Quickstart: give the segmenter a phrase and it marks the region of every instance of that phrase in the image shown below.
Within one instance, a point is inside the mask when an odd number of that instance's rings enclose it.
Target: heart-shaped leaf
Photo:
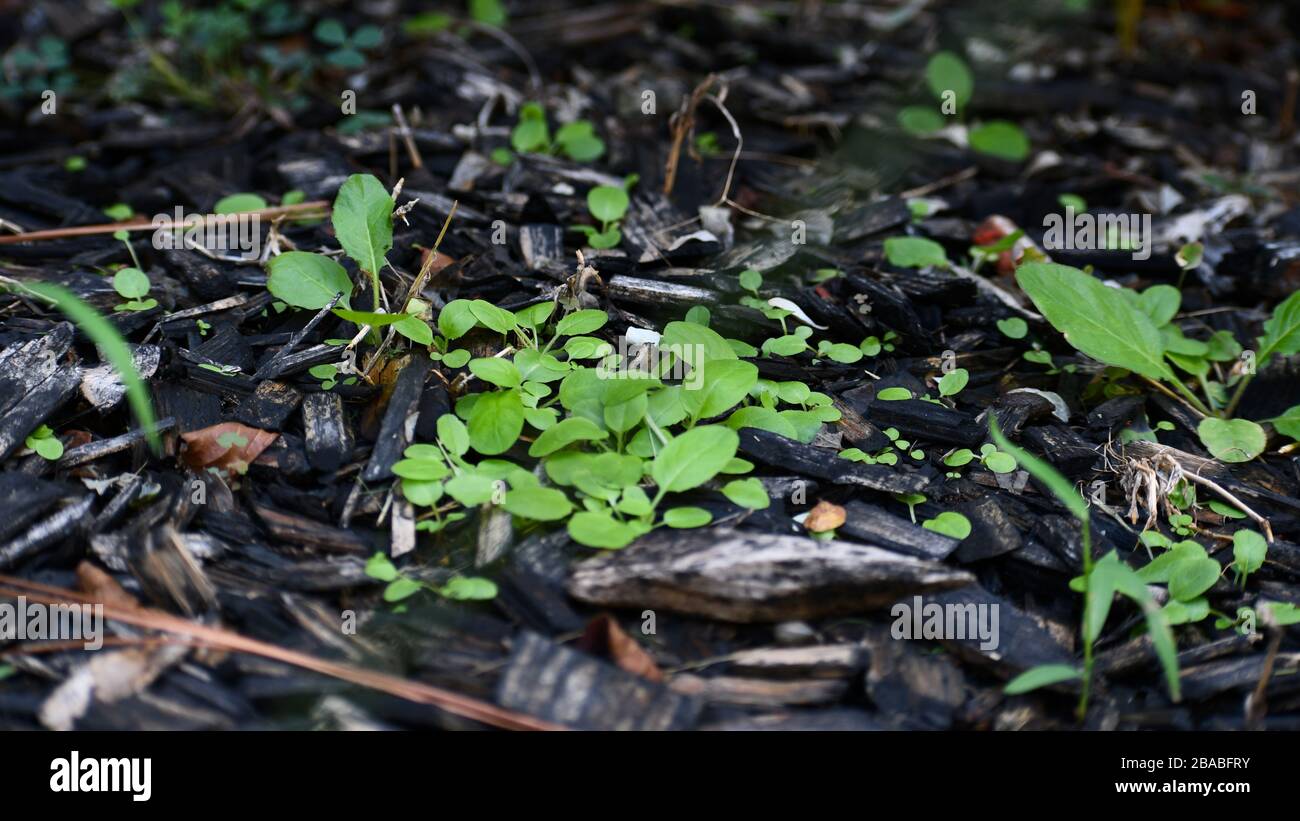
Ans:
[[[1224,462],[1236,463],[1249,461],[1262,453],[1266,446],[1267,438],[1261,426],[1251,420],[1237,419],[1228,420],[1213,418],[1206,418],[1199,424],[1197,430],[1200,440],[1214,457]]]

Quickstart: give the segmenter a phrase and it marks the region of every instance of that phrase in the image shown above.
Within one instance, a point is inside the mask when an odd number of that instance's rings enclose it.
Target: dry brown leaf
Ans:
[[[843,525],[846,519],[845,508],[823,500],[818,502],[808,514],[804,521],[805,528],[814,533],[820,533],[834,530]]]
[[[229,476],[245,473],[252,462],[275,441],[279,434],[232,422],[227,422],[182,434],[186,447],[183,453],[183,459],[190,467],[200,470],[215,468]]]
[[[605,614],[592,619],[585,628],[584,634],[578,643],[579,647],[595,655],[606,655],[621,669],[657,683],[663,680],[663,674],[650,654],[634,639],[626,634],[612,616]]]

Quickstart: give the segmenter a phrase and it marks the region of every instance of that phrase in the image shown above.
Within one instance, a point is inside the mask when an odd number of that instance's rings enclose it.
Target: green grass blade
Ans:
[[[102,354],[115,369],[126,387],[127,396],[134,415],[155,452],[160,452],[161,446],[156,429],[156,422],[150,398],[145,386],[135,367],[132,354],[125,340],[117,330],[92,307],[63,287],[49,282],[24,283],[23,287],[51,302],[97,345]]]
[[[1050,464],[1011,443],[1000,430],[995,415],[989,412],[989,429],[994,442],[1000,450],[1011,454],[1026,471],[1045,485],[1060,502],[1078,519],[1086,525],[1088,521],[1088,509],[1086,503],[1072,484]]]

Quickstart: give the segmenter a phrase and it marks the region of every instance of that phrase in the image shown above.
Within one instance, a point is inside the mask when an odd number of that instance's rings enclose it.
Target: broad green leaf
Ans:
[[[470,360],[468,368],[475,376],[484,381],[502,388],[518,388],[522,382],[519,371],[511,361],[499,358],[489,357]]]
[[[1184,602],[1193,600],[1213,586],[1221,574],[1222,568],[1215,559],[1208,557],[1187,557],[1177,562],[1173,568],[1168,584],[1168,590],[1171,597]]]
[[[798,439],[798,432],[792,423],[775,410],[758,406],[748,406],[739,409],[728,417],[725,424],[730,428],[737,429],[748,427],[769,431],[793,440]]]
[[[492,500],[499,488],[498,481],[486,475],[465,471],[445,482],[444,487],[447,494],[466,507],[476,507]]]
[[[765,488],[758,478],[735,479],[723,486],[722,492],[733,503],[741,507],[757,510],[765,509],[770,506],[771,500]]]
[[[1239,574],[1243,577],[1258,570],[1262,566],[1267,554],[1267,543],[1262,535],[1252,530],[1243,529],[1236,531],[1233,535],[1234,549],[1234,566]]]
[[[475,450],[484,455],[496,455],[504,452],[512,446],[522,431],[524,420],[524,408],[518,389],[484,392],[475,403],[467,425],[471,444]]]
[[[585,309],[567,315],[560,320],[556,326],[557,333],[567,336],[574,336],[588,334],[604,326],[608,320],[607,314],[603,310]]]
[[[969,380],[969,372],[963,368],[957,368],[952,371],[947,373],[939,380],[938,387],[940,396],[945,397],[956,395],[965,388]]]
[[[383,594],[383,599],[390,603],[401,601],[419,592],[422,588],[419,582],[403,577],[399,577],[387,585]]]
[[[953,511],[944,511],[934,518],[922,522],[922,527],[958,540],[965,539],[971,533],[971,522],[963,515]]]
[[[627,193],[623,188],[605,185],[594,186],[588,193],[587,198],[588,207],[592,216],[604,223],[609,223],[621,220],[626,213],[630,203]]]
[[[469,434],[465,425],[453,414],[447,413],[439,417],[436,424],[437,436],[442,445],[452,456],[462,456],[468,451],[470,443]]]
[[[1300,291],[1296,291],[1276,307],[1272,316],[1263,324],[1264,335],[1258,339],[1257,368],[1262,368],[1274,354],[1291,355],[1300,352]]]
[[[432,344],[434,338],[432,328],[420,317],[413,315],[406,315],[393,325],[395,331],[404,337],[419,345],[427,346]]]
[[[488,579],[480,577],[471,577],[457,576],[452,578],[444,585],[438,589],[439,594],[446,598],[454,600],[489,600],[496,597],[498,589],[495,583]]]
[[[1028,334],[1028,326],[1024,319],[1017,317],[1011,317],[1002,320],[998,320],[996,324],[1000,331],[1006,336],[1011,339],[1022,339]]]
[[[1183,562],[1205,559],[1208,555],[1203,547],[1194,541],[1187,540],[1178,543],[1137,571],[1138,578],[1145,583],[1168,583],[1175,569]],[[1143,534],[1143,542],[1155,545],[1158,540],[1148,540],[1147,534]]]
[[[150,282],[147,276],[137,268],[131,267],[121,268],[114,276],[113,281],[114,290],[125,299],[138,299],[144,297],[150,291]]]
[[[926,66],[925,75],[927,84],[934,96],[942,102],[952,98],[960,110],[969,100],[973,90],[973,77],[965,62],[955,53],[948,51],[940,51],[932,56]],[[947,97],[944,92],[953,92]]]
[[[544,324],[554,311],[556,303],[552,301],[546,301],[515,311],[514,315],[518,324],[531,328],[535,328]]]
[[[529,455],[535,457],[547,456],[575,442],[582,441],[592,441],[607,438],[609,434],[596,424],[583,417],[570,417],[556,424],[542,433],[532,444],[529,450]]]
[[[430,507],[437,503],[444,495],[444,487],[442,482],[434,481],[404,480],[401,484],[401,490],[404,497],[414,505],[426,507]]]
[[[572,511],[572,505],[565,493],[552,488],[533,487],[511,490],[506,493],[503,506],[509,512],[514,515],[539,521],[553,521],[565,518]]]
[[[612,431],[616,433],[625,433],[633,428],[644,419],[647,408],[647,399],[644,391],[623,402],[606,404],[602,414],[605,425]]]
[[[380,553],[375,553],[367,562],[365,566],[366,575],[379,581],[390,582],[398,578],[400,574],[387,555]]]
[[[409,317],[409,314],[395,313],[381,313],[335,308],[332,313],[359,326],[368,325],[375,327],[384,327],[401,321]]]
[[[791,424],[795,431],[795,439],[806,444],[813,441],[822,428],[821,416],[819,412],[795,410],[781,410],[778,415],[783,419]]]
[[[675,437],[666,445],[652,463],[651,476],[662,491],[679,492],[697,487],[717,475],[735,454],[740,440],[734,430],[718,425],[709,425],[694,428]]]
[[[583,417],[603,427],[603,401],[605,381],[601,379],[595,368],[579,368],[571,373],[562,380],[558,394],[562,406],[576,416]]]
[[[1243,419],[1229,419],[1206,418],[1198,425],[1197,432],[1201,441],[1214,457],[1224,462],[1236,463],[1249,461],[1262,453],[1266,446],[1267,438],[1262,428],[1257,423]]]
[[[1071,680],[1077,680],[1082,678],[1082,671],[1070,666],[1061,664],[1050,664],[1034,667],[1015,677],[1005,685],[1003,692],[1008,695],[1018,695],[1047,686]]]
[[[1176,378],[1163,360],[1163,345],[1159,332],[1149,318],[1132,304],[1119,290],[1108,287],[1092,276],[1070,267],[1052,263],[1026,263],[1016,270],[1017,282],[1047,319],[1075,348],[1105,364],[1123,368],[1151,378],[1172,381]]]
[[[861,350],[856,346],[845,343],[831,343],[823,342],[819,349],[818,354],[839,363],[850,364],[860,361],[864,356]]]
[[[941,130],[945,123],[943,116],[934,108],[926,106],[907,106],[899,111],[896,118],[899,126],[909,133],[918,136],[926,136]]]
[[[745,398],[758,379],[758,368],[754,364],[740,360],[716,360],[703,363],[702,387],[695,390],[685,389],[681,395],[682,404],[693,419],[707,419],[728,411]]]
[[[450,472],[446,465],[439,461],[406,458],[398,461],[392,466],[392,470],[395,475],[403,478],[421,481],[433,481],[440,480],[448,476]]]
[[[591,547],[610,549],[623,548],[647,531],[633,522],[620,522],[607,513],[601,512],[583,511],[575,514],[569,521],[567,528],[571,537],[581,544]]]
[[[661,350],[670,350],[686,359],[689,364],[694,365],[701,360],[701,352],[703,360],[734,360],[738,357],[726,340],[710,328],[691,322],[674,321],[666,325],[659,344]]]
[[[266,200],[257,194],[247,193],[238,193],[223,198],[214,205],[214,214],[232,214],[260,210],[268,207]]]
[[[478,321],[473,312],[471,300],[458,299],[446,304],[440,313],[438,319],[439,330],[447,339],[456,339],[462,336],[477,325]]]
[[[883,401],[894,401],[909,400],[913,398],[911,391],[903,387],[896,386],[885,388],[877,393],[876,399]]]
[[[469,10],[472,17],[477,22],[500,28],[504,28],[508,20],[508,15],[505,7],[501,0],[469,0]]]
[[[664,523],[671,528],[680,529],[701,527],[708,524],[712,521],[712,514],[703,508],[695,507],[677,507],[665,511],[663,517]]]
[[[1199,622],[1210,614],[1209,602],[1202,596],[1188,601],[1171,600],[1160,610],[1170,626]]]
[[[992,120],[970,130],[969,135],[969,143],[974,150],[1010,161],[1017,162],[1024,160],[1030,152],[1030,144],[1024,132],[1013,123],[1001,120]]]
[[[311,310],[319,310],[329,304],[338,292],[343,294],[338,303],[346,308],[350,307],[350,294],[354,286],[344,268],[337,262],[326,256],[307,252],[291,251],[276,256],[268,262],[267,289],[278,299],[295,307]]]
[[[1300,442],[1300,404],[1287,409],[1282,415],[1264,421],[1271,423],[1278,432]]]
[[[1148,288],[1141,293],[1138,299],[1138,304],[1140,308],[1151,320],[1156,327],[1164,326],[1171,321],[1176,314],[1181,304],[1181,293],[1176,287],[1165,284],[1158,284]]]
[[[1017,469],[1017,463],[1015,457],[1008,453],[999,451],[989,454],[983,458],[983,462],[984,466],[994,473],[1001,474],[1005,474],[1013,472]]]
[[[932,266],[941,267],[948,266],[948,258],[942,245],[925,237],[892,237],[885,240],[884,249],[888,261],[895,266],[911,268],[920,268]]]
[[[500,308],[487,301],[479,299],[470,301],[469,309],[479,323],[499,333],[504,334],[514,331],[517,327],[514,315],[510,312]]]
[[[353,174],[340,188],[331,213],[336,236],[344,250],[362,270],[376,276],[384,264],[386,255],[391,248],[393,231],[392,223],[393,199],[378,178],[368,174]]]

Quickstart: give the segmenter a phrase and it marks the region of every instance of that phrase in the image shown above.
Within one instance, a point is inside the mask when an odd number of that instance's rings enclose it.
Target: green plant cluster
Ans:
[[[897,121],[904,130],[916,136],[931,136],[945,127],[945,113],[962,117],[974,91],[974,78],[968,66],[958,55],[948,51],[940,51],[930,58],[925,69],[925,82],[931,93],[940,103],[940,111],[928,105],[908,105],[898,112]],[[1023,161],[1029,154],[1030,144],[1023,131],[1013,123],[1003,120],[991,120],[970,128],[968,136],[970,147],[979,152],[1015,162]],[[946,111],[946,106],[952,106],[954,110]]]
[[[1204,340],[1187,338],[1174,320],[1181,303],[1181,293],[1171,285],[1155,285],[1139,293],[1130,289],[1109,287],[1085,271],[1054,263],[1028,262],[1017,269],[1016,280],[1050,324],[1077,350],[1121,372],[1110,377],[1133,373],[1174,390],[1203,417],[1196,432],[1212,456],[1224,462],[1246,462],[1260,455],[1267,444],[1267,435],[1258,422],[1231,417],[1256,370],[1264,367],[1275,357],[1300,353],[1300,291],[1278,305],[1256,342],[1252,369],[1229,369],[1226,376],[1218,377],[1223,365],[1241,358],[1242,347],[1229,331],[1217,331]],[[1269,421],[1279,432],[1296,439],[1300,432],[1300,405]]]

